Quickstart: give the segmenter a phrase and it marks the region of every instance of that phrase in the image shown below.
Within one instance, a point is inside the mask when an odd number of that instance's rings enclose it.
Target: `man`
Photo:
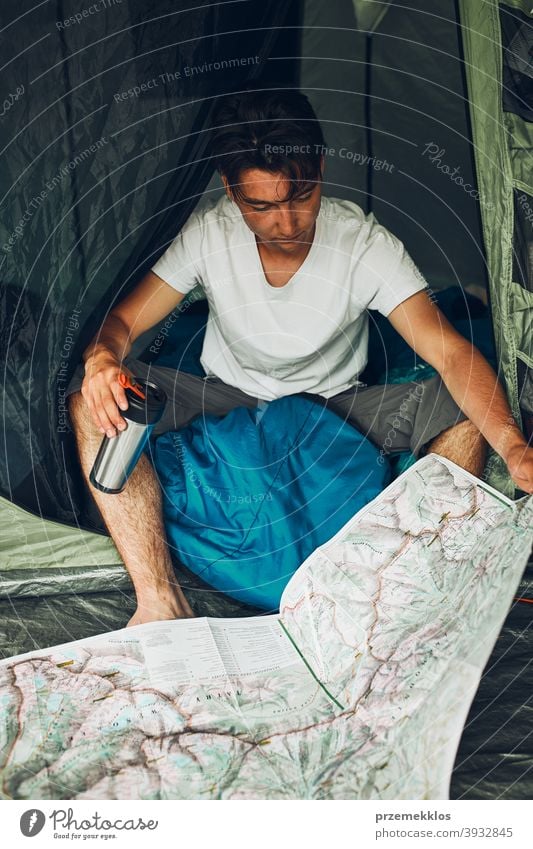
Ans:
[[[409,449],[417,456],[429,450],[444,455],[479,477],[483,472],[487,440],[504,459],[516,484],[529,493],[533,491],[533,453],[516,425],[495,373],[479,352],[453,329],[427,294],[427,285],[399,240],[353,203],[321,196],[324,138],[308,99],[298,92],[249,92],[224,99],[216,116],[212,147],[227,195],[192,215],[158,262],[130,294],[112,310],[84,355],[84,362],[68,388],[70,412],[84,473],[87,478],[103,433],[111,437],[126,426],[120,413],[128,404],[117,378],[121,369],[159,383],[170,398],[155,434],[181,427],[201,412],[224,414],[236,406],[255,407],[259,401],[302,392],[318,395],[331,409],[358,427],[385,453]],[[184,595],[176,584],[161,514],[161,493],[151,465],[143,454],[123,493],[111,496],[90,489],[133,581],[139,605],[129,624],[194,615]],[[197,283],[201,283],[209,303],[209,317],[201,360],[205,373],[204,379],[162,367],[152,367],[128,357],[134,339],[168,315]],[[368,308],[379,310],[417,353],[438,371],[436,378],[411,384],[367,387],[358,379],[367,362]]]

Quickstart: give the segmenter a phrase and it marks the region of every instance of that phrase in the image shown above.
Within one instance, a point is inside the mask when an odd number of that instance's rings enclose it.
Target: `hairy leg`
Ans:
[[[471,421],[467,419],[443,431],[427,444],[423,453],[436,453],[450,460],[479,478],[483,475],[485,465],[487,449],[487,443],[477,427]]]
[[[117,494],[105,494],[95,489],[89,482],[89,476],[102,436],[93,423],[87,406],[80,392],[74,392],[68,399],[70,418],[75,431],[80,461],[84,476],[103,519],[131,577],[137,597],[137,611],[127,625],[135,625],[150,621],[189,617],[193,613],[176,579],[168,547],[162,515],[162,504],[161,491],[153,469],[147,457],[143,453],[122,492]]]

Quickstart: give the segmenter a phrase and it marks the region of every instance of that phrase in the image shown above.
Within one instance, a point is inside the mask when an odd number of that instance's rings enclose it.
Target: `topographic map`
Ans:
[[[143,625],[11,658],[0,663],[0,723],[1,797],[22,799],[448,799],[450,777],[461,732],[484,667],[511,604],[533,543],[533,496],[513,502],[447,460],[431,454],[418,460],[301,565],[284,590],[279,615],[237,619],[193,619]]]

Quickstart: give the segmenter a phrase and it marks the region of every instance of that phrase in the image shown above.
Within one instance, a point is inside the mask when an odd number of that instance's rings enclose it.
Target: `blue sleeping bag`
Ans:
[[[352,426],[314,400],[304,396],[289,396],[261,405],[256,409],[238,408],[222,417],[212,415],[200,416],[183,429],[166,433],[152,440],[153,459],[163,491],[164,520],[169,541],[183,564],[213,587],[241,601],[268,610],[278,610],[281,593],[293,573],[315,548],[330,539],[353,515],[381,491],[390,478],[390,468],[373,445]]]

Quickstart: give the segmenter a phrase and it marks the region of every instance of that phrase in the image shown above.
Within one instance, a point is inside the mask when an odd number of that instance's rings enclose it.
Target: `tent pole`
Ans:
[[[366,171],[366,195],[365,212],[368,213],[372,211],[372,196],[373,190],[372,169],[368,164],[372,155],[372,147],[373,143],[372,134],[372,116],[371,112],[372,82],[372,46],[373,40],[371,34],[367,33],[365,37],[365,79],[364,102],[365,129],[367,162]]]

